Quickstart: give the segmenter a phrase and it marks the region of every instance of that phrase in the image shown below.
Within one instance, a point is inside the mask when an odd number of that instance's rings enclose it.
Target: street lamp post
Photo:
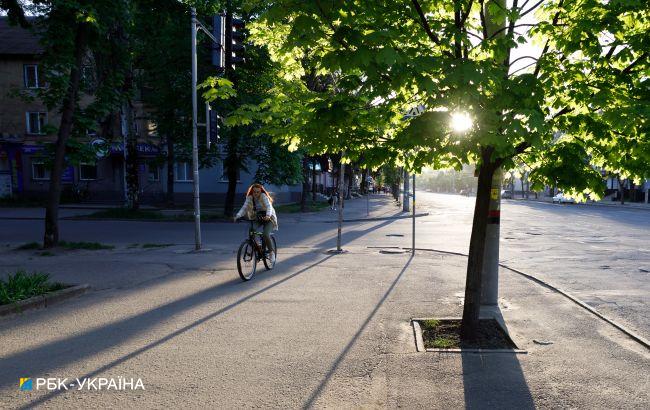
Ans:
[[[200,213],[199,186],[198,142],[197,131],[197,118],[198,114],[197,103],[197,60],[196,41],[197,31],[196,8],[191,8],[191,34],[192,68],[192,158],[193,180],[193,196],[194,210],[195,232],[195,251],[200,250],[202,245],[201,240]]]

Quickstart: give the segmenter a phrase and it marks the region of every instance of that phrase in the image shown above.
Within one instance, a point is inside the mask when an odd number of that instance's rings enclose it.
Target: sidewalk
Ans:
[[[96,279],[94,292],[49,308],[1,320],[0,396],[4,407],[37,406],[83,408],[99,406],[109,408],[232,408],[251,407],[274,408],[495,408],[518,409],[547,408],[646,408],[649,402],[649,352],[562,296],[509,271],[500,271],[500,311],[515,343],[528,354],[457,354],[416,352],[410,317],[460,317],[467,258],[426,252],[410,255],[381,254],[377,250],[347,246],[348,254],[326,255],[323,249],[283,248],[274,271],[259,273],[252,282],[242,283],[237,276],[232,249],[221,249],[199,254],[185,254],[186,246],[144,251],[133,250],[82,252],[57,257],[56,268],[80,281],[86,273]],[[21,392],[17,387],[18,377],[140,377],[147,390],[115,391]],[[549,345],[537,345],[533,340],[552,341]],[[29,264],[46,262],[41,259],[24,262]]]

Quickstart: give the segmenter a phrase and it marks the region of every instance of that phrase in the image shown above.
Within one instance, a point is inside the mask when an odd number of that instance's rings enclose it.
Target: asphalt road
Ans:
[[[500,259],[503,264],[539,277],[571,293],[595,308],[645,337],[650,339],[650,212],[644,210],[578,205],[562,205],[520,200],[505,200],[502,205]],[[417,212],[430,212],[429,216],[418,218],[416,228],[416,247],[467,253],[475,197],[419,192],[417,196]],[[62,220],[61,225],[61,238],[76,241],[95,241],[122,246],[138,243],[166,243],[193,247],[193,224],[119,221],[80,221]],[[334,211],[319,217],[302,217],[296,214],[280,216],[279,247],[330,249],[336,247],[336,224],[325,222],[336,220]],[[355,222],[345,224],[343,242],[347,246],[411,246],[411,219]],[[14,244],[42,240],[43,221],[1,219],[0,244]],[[202,232],[205,246],[225,247],[235,249],[245,236],[246,224],[203,223]],[[387,213],[385,201],[376,200],[371,206],[371,216],[397,215],[400,209],[396,207]],[[350,203],[348,216],[365,216],[365,200],[356,200]]]
[[[500,255],[501,263],[537,276],[573,294],[596,309],[648,338],[650,334],[650,211],[643,210],[566,204],[562,205],[522,200],[504,200],[502,204]],[[430,211],[430,216],[417,221],[416,247],[429,248],[467,253],[469,242],[475,197],[418,192],[417,197],[417,211]],[[410,245],[410,234],[402,238],[388,237],[396,242],[401,239],[403,244]]]

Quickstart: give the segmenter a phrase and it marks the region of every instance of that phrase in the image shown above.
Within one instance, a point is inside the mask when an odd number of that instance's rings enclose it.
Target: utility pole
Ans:
[[[341,157],[339,174],[338,189],[338,207],[338,221],[337,244],[336,252],[343,252],[341,245],[342,237],[343,209],[344,194],[343,196],[344,185],[345,165],[343,162],[343,158],[345,154],[344,149],[341,153]]]
[[[191,8],[191,38],[192,60],[192,157],[193,179],[194,218],[195,224],[195,251],[200,250],[202,246],[201,239],[200,213],[199,186],[199,174],[198,169],[199,165],[198,156],[197,117],[198,113],[197,102],[197,56],[196,45],[197,29],[196,8]]]

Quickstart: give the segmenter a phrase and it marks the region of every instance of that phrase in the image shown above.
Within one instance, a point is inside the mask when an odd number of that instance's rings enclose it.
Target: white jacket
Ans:
[[[278,223],[276,214],[271,202],[266,194],[260,194],[260,200],[255,202],[256,208],[257,206],[257,211],[265,211],[267,217],[270,217],[273,224],[274,230],[278,230]],[[244,204],[236,215],[237,218],[240,218],[245,215],[249,219],[256,219],[257,216],[255,212],[254,204],[252,195],[246,197]]]

